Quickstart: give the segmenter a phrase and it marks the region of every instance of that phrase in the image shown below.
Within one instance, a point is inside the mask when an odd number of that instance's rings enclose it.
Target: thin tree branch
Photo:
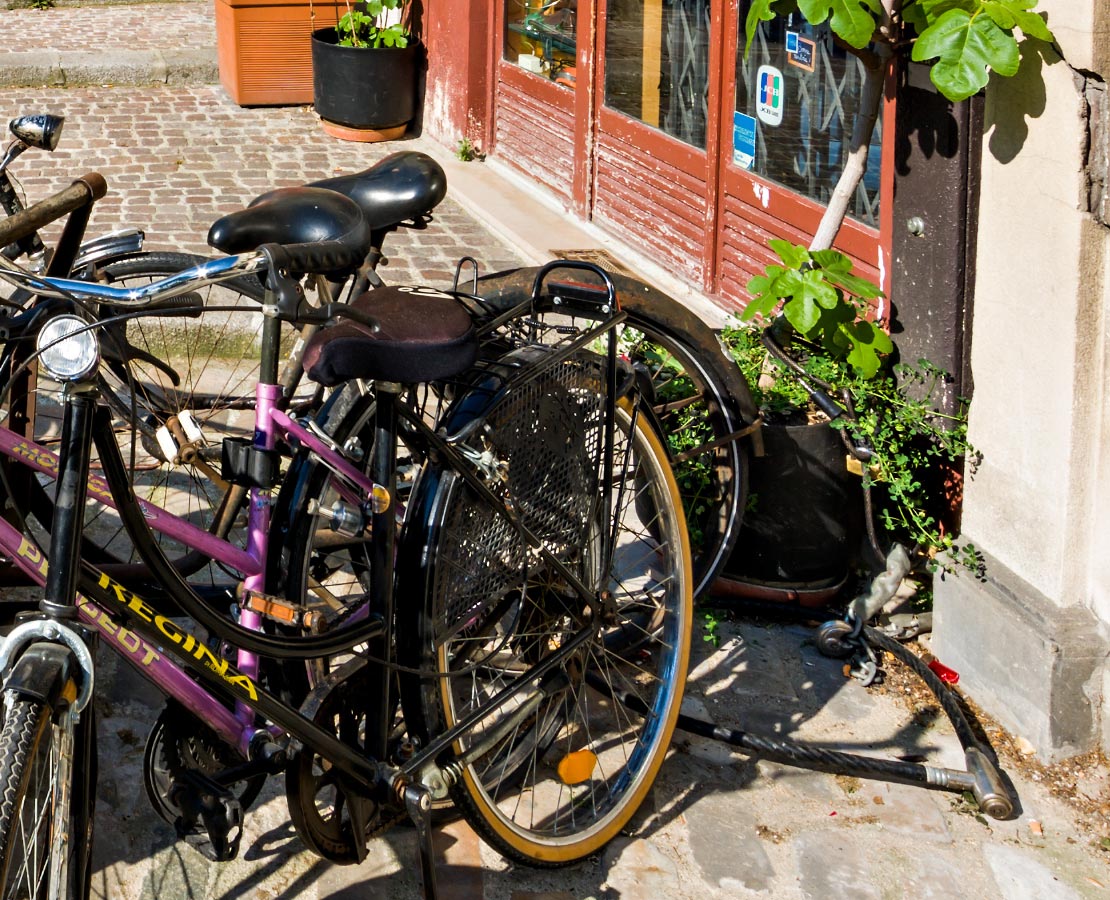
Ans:
[[[886,68],[893,51],[890,45],[884,41],[879,41],[872,65],[863,64],[865,75],[861,90],[860,104],[855,117],[849,152],[844,169],[834,189],[810,246],[810,251],[827,249],[832,246],[846,215],[848,207],[866,169],[868,153],[882,98]],[[884,5],[893,0],[884,0]]]

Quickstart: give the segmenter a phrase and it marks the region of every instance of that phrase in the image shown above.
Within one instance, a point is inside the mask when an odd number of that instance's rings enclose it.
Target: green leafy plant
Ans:
[[[877,522],[891,540],[899,540],[929,561],[929,568],[961,566],[979,576],[983,570],[982,556],[973,545],[957,543],[948,513],[961,487],[964,468],[974,471],[980,457],[967,439],[966,403],[962,403],[954,416],[936,411],[935,398],[950,378],[943,370],[922,359],[915,365],[884,365],[868,374],[848,362],[847,355],[830,354],[826,345],[796,335],[790,349],[806,378],[834,385],[853,415],[829,424],[846,432],[851,441],[868,446],[875,454],[870,465],[860,470],[864,488],[870,488]],[[769,421],[809,421],[809,395],[794,372],[780,367],[760,341],[759,331],[736,322],[723,330],[722,338],[753,389],[754,396]]]
[[[718,617],[720,611],[713,608],[708,608],[702,610],[704,629],[703,642],[711,643],[716,649],[720,644],[720,636],[719,629],[721,621]]]
[[[31,0],[30,6],[34,9],[41,10],[46,10],[55,8],[55,0]]]
[[[336,28],[339,46],[380,48],[384,47],[405,48],[410,38],[406,17],[408,0],[365,0],[352,7],[348,1],[347,11],[338,21]]]
[[[471,141],[468,137],[463,137],[457,143],[455,152],[455,156],[462,162],[479,161],[485,159],[485,154],[481,152],[477,145]]]
[[[867,310],[866,301],[877,298],[881,293],[875,284],[851,274],[852,262],[845,254],[832,250],[810,250],[783,240],[770,240],[769,245],[783,262],[783,266],[773,265],[766,267],[764,275],[752,278],[746,286],[751,298],[741,317],[747,322],[757,315],[769,316],[779,310],[796,331],[824,348],[833,359],[845,359],[856,372],[867,378],[877,374],[883,354],[889,354],[894,348],[887,333],[863,317]]]

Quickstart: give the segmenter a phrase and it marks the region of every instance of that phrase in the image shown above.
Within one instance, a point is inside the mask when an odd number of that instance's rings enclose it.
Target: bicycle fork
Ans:
[[[47,704],[58,732],[58,756],[55,775],[48,897],[70,896],[69,885],[76,887],[78,897],[87,896],[91,875],[91,840],[95,785],[95,720],[91,709],[83,716],[93,694],[95,633],[77,622],[76,592],[85,495],[91,452],[91,430],[96,395],[88,384],[68,384],[64,393],[62,448],[44,594],[37,617],[17,625],[0,646],[0,670],[5,698],[15,695]],[[77,871],[70,872],[71,843],[78,840],[82,854],[76,861]]]

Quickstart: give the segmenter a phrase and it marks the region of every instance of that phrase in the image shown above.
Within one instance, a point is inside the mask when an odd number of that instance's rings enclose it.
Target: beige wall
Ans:
[[[1102,631],[1110,636],[1110,230],[1088,214],[1083,154],[1087,126],[1080,86],[1083,71],[1110,77],[1110,0],[1040,0],[1064,55],[1025,58],[1020,76],[1008,82],[993,81],[987,93],[987,131],[984,140],[972,352],[975,393],[971,411],[971,438],[984,454],[983,466],[965,490],[964,534],[1060,609],[1081,605],[1095,613]],[[1110,666],[1103,660],[1101,676],[1087,689],[1096,708],[1101,705],[1104,742],[1110,747]]]

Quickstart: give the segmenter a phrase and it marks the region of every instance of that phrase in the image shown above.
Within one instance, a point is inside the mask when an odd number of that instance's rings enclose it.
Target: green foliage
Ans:
[[[704,629],[703,642],[710,642],[716,649],[720,644],[720,638],[719,627],[722,621],[717,617],[721,614],[719,610],[709,608],[703,610]]]
[[[338,42],[340,46],[380,48],[385,47],[406,48],[410,37],[404,14],[408,0],[365,0],[354,7],[348,7],[348,11],[340,19],[337,25]],[[391,11],[400,11],[400,20],[389,24],[383,24]]]
[[[916,61],[937,60],[930,73],[931,81],[951,100],[962,100],[973,95],[986,86],[990,70],[1007,77],[1016,74],[1020,61],[1017,43],[1012,34],[1001,28],[988,16],[970,14],[966,9],[949,8],[923,32],[913,47],[912,58]]]
[[[31,0],[30,6],[34,9],[43,10],[53,9],[55,6],[55,0]]]
[[[478,161],[485,159],[485,154],[481,152],[477,145],[471,141],[468,137],[463,137],[457,143],[455,153],[456,158],[463,162]]]
[[[797,340],[790,349],[808,377],[833,385],[848,396],[855,421],[841,418],[830,426],[846,430],[853,441],[871,448],[875,455],[871,466],[861,471],[865,486],[871,488],[877,523],[894,539],[914,549],[935,568],[942,552],[957,565],[979,575],[983,569],[983,560],[974,545],[957,543],[944,520],[954,494],[958,494],[963,467],[974,470],[980,457],[967,440],[966,403],[955,417],[936,412],[934,399],[949,379],[945,372],[923,359],[914,366],[900,364],[866,378],[845,361],[829,357],[820,345]],[[742,370],[765,417],[787,419],[792,411],[800,419],[810,397],[793,372],[781,369],[759,340],[759,331],[746,326],[733,325],[723,330],[721,338]]]
[[[820,24],[830,17],[833,31],[850,45],[860,50],[870,42],[876,26],[876,20],[882,11],[880,0],[798,0],[799,11],[811,24]]]
[[[963,100],[981,90],[987,83],[991,71],[1006,77],[1016,74],[1019,62],[1018,40],[1015,29],[1024,37],[1049,42],[1055,39],[1043,18],[1034,11],[1036,0],[907,0],[899,6],[898,15],[913,43],[911,54],[914,61],[936,61],[929,75],[939,91],[951,101]],[[881,0],[755,0],[750,7],[746,22],[746,47],[750,47],[759,23],[792,13],[799,13],[812,24],[820,24],[828,20],[834,33],[850,47],[862,49],[874,40],[897,41],[897,34],[884,36],[877,33],[882,17]]]
[[[863,317],[867,310],[867,301],[882,295],[873,283],[851,274],[851,260],[841,252],[833,250],[811,251],[783,240],[772,240],[768,243],[785,265],[766,266],[765,275],[753,277],[746,286],[751,298],[742,315],[742,320],[749,321],[757,315],[770,317],[779,311],[800,335],[822,346],[831,358],[844,360],[863,377],[872,377],[878,372],[882,356],[891,352],[893,347],[887,334]]]

